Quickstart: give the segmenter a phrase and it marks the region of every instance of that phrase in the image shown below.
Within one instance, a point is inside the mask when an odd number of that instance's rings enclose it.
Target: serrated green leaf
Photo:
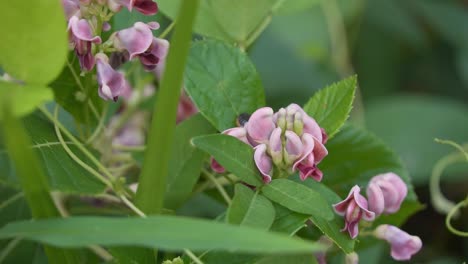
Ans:
[[[304,214],[311,215],[328,220],[332,220],[334,215],[330,205],[321,195],[321,194],[302,185],[287,179],[276,179],[263,187],[262,192],[267,198],[293,211]]]
[[[66,28],[66,20],[63,8],[59,1],[2,1],[0,4],[0,30],[2,37],[2,41],[0,41],[0,66],[6,72],[15,78],[24,81],[28,84],[40,84],[45,85],[54,79],[60,72],[66,59],[68,44]]]
[[[201,149],[213,156],[225,169],[233,173],[243,181],[251,185],[256,186],[262,185],[262,178],[255,164],[253,156],[254,154],[252,147],[234,137],[221,134],[213,134],[215,135],[200,136],[192,139],[192,142],[196,147]]]
[[[194,137],[215,132],[215,130],[204,117],[198,114],[184,121],[176,127],[173,144],[171,158],[169,162],[169,172],[167,182],[167,189],[164,203],[166,208],[178,208],[183,202],[189,198],[193,188],[199,177],[202,166],[206,155],[203,151],[195,148],[189,141]]]
[[[109,246],[128,245],[139,245],[147,247],[156,247],[171,250],[190,249],[195,250],[235,250],[239,252],[252,253],[310,253],[321,250],[322,246],[314,242],[292,238],[286,235],[272,233],[253,228],[236,226],[204,220],[179,217],[159,216],[150,216],[145,218],[72,217],[64,219],[55,219],[40,221],[22,221],[8,224],[0,230],[0,239],[17,237],[62,247],[83,247],[88,245],[97,244]]]
[[[332,219],[328,220],[319,217],[313,216],[310,217],[311,220],[319,230],[320,230],[328,237],[335,242],[336,245],[340,248],[346,253],[351,253],[354,249],[354,240],[352,240],[347,232],[340,232],[344,225],[344,218],[334,213]],[[299,182],[298,177],[296,179],[299,183],[321,194],[321,196],[325,198],[330,206],[343,200],[335,193],[323,184],[319,183],[315,181],[309,181]]]
[[[200,6],[194,27],[194,31],[202,35],[231,42],[245,43],[256,29],[260,27],[263,22],[271,16],[277,4],[282,2],[279,0],[260,0],[256,1],[242,0],[233,1],[229,0],[202,0]],[[163,13],[167,15],[174,20],[181,2],[181,0],[159,0],[158,4]]]
[[[329,154],[319,165],[324,174],[323,183],[333,189],[342,197],[346,197],[349,191],[354,185],[365,186],[372,177],[380,173],[393,172],[399,175],[408,187],[408,194],[401,207],[409,206],[414,209],[422,207],[411,205],[415,203],[419,204],[407,171],[403,166],[398,156],[387,147],[381,140],[371,133],[359,128],[350,125],[346,125],[341,132],[326,144]],[[418,210],[403,210],[401,213],[393,215],[398,219],[392,219],[393,223],[398,225]]]
[[[10,99],[10,103],[12,104],[12,114],[16,116],[23,116],[33,111],[37,106],[42,104],[53,99],[53,95],[51,89],[45,86],[39,85],[21,85],[16,83],[0,81],[0,98],[4,98],[8,95]],[[3,108],[3,99],[0,103],[0,108]],[[2,116],[0,112],[0,122],[2,118]]]
[[[101,193],[105,190],[105,185],[99,181],[91,174],[78,165],[75,161],[71,159],[61,145],[56,136],[53,126],[38,113],[27,116],[23,120],[23,124],[33,143],[31,146],[40,159],[39,160],[46,170],[46,175],[51,189],[68,193],[89,194],[96,194]],[[19,188],[19,184],[17,176],[17,172],[13,167],[5,149],[4,143],[0,142],[0,170],[3,172],[0,175],[0,181],[12,187]],[[78,150],[71,142],[68,146],[77,156],[87,162],[82,154]]]
[[[305,111],[316,120],[321,127],[324,128],[329,138],[333,137],[336,134],[347,119],[352,108],[357,82],[357,76],[353,76],[331,85],[317,92],[307,103],[304,107]]]
[[[272,224],[275,218],[275,210],[271,202],[260,194],[251,190],[250,188],[242,184],[237,184],[235,187],[235,194],[227,213],[227,219],[228,223],[259,228],[259,229],[268,230]]]
[[[235,120],[242,113],[251,113],[265,104],[265,96],[259,76],[254,66],[246,54],[237,48],[222,42],[211,40],[200,41],[193,44],[187,65],[185,82],[188,93],[191,97],[200,111],[218,130],[222,131],[235,126]]]

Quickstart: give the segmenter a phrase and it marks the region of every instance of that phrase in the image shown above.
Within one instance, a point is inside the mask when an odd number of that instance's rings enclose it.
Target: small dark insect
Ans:
[[[244,113],[242,113],[237,117],[236,122],[237,126],[241,126],[243,127],[248,121],[250,117],[250,114]]]

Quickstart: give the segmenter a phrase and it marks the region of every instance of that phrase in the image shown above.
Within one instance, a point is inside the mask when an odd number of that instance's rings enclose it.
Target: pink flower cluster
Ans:
[[[360,220],[368,221],[372,221],[378,216],[382,214],[390,214],[398,212],[401,205],[407,194],[407,186],[399,176],[393,173],[385,173],[373,177],[370,181],[366,191],[368,199],[361,195],[359,186],[355,185],[351,190],[346,199],[332,206],[338,215],[345,217],[345,225],[342,231],[347,231],[352,239],[356,238],[359,232],[358,228]],[[419,237],[411,236],[394,226],[386,225],[381,225],[374,232],[376,237],[388,241],[392,246],[391,254],[394,259],[399,260],[409,260],[413,254],[417,253],[422,248],[422,243]]]
[[[301,107],[295,104],[291,104],[286,108],[281,108],[278,112],[274,113],[272,109],[268,107],[264,107],[257,110],[252,114],[247,122],[241,126],[229,129],[221,133],[235,137],[255,148],[254,157],[256,165],[263,177],[263,182],[268,183],[275,177],[281,177],[281,171],[288,171],[289,173],[299,171],[301,180],[304,180],[309,177],[321,182],[323,176],[322,172],[318,169],[317,164],[329,153],[324,145],[327,139],[325,132],[317,123],[314,119],[307,114]],[[219,173],[224,172],[224,168],[212,158],[211,165],[213,170]]]
[[[106,42],[102,41],[101,32],[112,30],[108,22],[115,13],[126,7],[130,12],[134,9],[145,15],[154,15],[158,10],[157,4],[151,0],[62,0],[67,18],[70,43],[78,58],[82,71],[89,72],[96,66],[100,97],[106,100],[115,100],[119,97],[127,94],[130,87],[123,74],[116,69],[120,64],[138,57],[145,70],[155,70],[156,77],[160,77],[161,69],[157,69],[157,64],[163,64],[169,47],[169,41],[153,37],[152,30],[159,29],[159,24],[155,22],[145,23],[137,22],[131,27],[113,33]],[[113,57],[120,56],[121,60],[117,63],[111,63],[108,56]]]

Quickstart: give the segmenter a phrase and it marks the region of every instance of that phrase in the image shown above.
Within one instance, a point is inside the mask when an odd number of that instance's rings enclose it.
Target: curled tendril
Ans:
[[[430,190],[432,203],[436,211],[447,215],[446,220],[446,226],[449,231],[456,235],[461,236],[468,237],[468,232],[458,230],[451,225],[451,218],[458,217],[460,208],[468,206],[468,197],[464,200],[456,204],[445,197],[442,193],[440,189],[440,178],[444,169],[449,165],[463,161],[468,161],[468,154],[463,147],[458,144],[450,140],[446,140],[434,139],[438,143],[450,145],[461,151],[447,156],[439,160],[434,167],[431,177],[430,182]]]

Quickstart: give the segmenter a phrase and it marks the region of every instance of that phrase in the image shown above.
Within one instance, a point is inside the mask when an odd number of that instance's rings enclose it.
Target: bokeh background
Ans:
[[[293,102],[303,104],[318,89],[353,73],[358,75],[360,94],[350,121],[359,123],[380,137],[394,150],[398,153],[409,170],[421,201],[427,208],[413,216],[402,228],[409,233],[420,236],[424,244],[423,251],[412,259],[411,263],[461,263],[468,260],[468,239],[454,236],[445,227],[445,216],[436,212],[431,205],[429,189],[429,179],[434,165],[438,160],[455,151],[452,147],[435,143],[434,138],[449,139],[459,143],[468,143],[468,1],[442,0],[334,0],[316,1],[304,0],[285,3],[277,15],[249,52],[262,78],[266,91],[268,103],[275,109]],[[442,190],[449,199],[460,202],[468,193],[468,166],[460,164],[449,168],[442,176]],[[388,254],[388,249],[377,246],[366,251],[366,255],[361,256],[362,263],[393,263]],[[453,223],[459,228],[468,230],[468,210],[464,210],[462,216]]]

